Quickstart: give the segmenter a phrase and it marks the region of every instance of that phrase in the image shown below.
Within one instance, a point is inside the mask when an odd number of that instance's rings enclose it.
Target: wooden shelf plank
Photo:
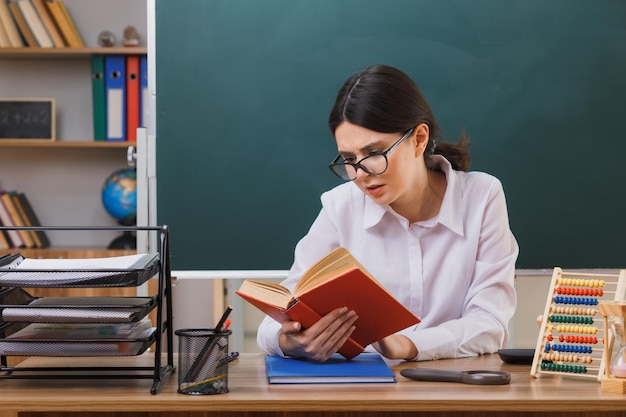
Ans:
[[[107,55],[115,54],[134,55],[138,55],[147,54],[147,48],[143,47],[119,47],[103,48],[99,47],[81,48],[48,48],[25,47],[21,48],[0,48],[0,59],[14,59],[18,58],[29,59],[49,59],[60,58],[64,59],[73,58],[87,58],[94,54]]]
[[[17,139],[13,140],[9,139],[2,139],[0,142],[0,148],[67,148],[127,148],[130,146],[136,146],[136,141],[131,141],[110,142],[106,141],[55,141],[37,140]]]

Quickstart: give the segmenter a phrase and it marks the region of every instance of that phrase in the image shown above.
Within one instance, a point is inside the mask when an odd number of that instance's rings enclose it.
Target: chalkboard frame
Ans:
[[[0,100],[0,140],[39,141],[56,141],[56,103],[54,98],[5,98]],[[19,107],[19,112],[37,111],[38,115],[49,121],[43,125],[34,126],[30,125],[23,127],[4,128],[5,117],[10,118],[16,114],[16,107]]]

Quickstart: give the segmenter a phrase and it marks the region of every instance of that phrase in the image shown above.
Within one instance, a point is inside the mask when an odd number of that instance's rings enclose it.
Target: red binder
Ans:
[[[131,55],[126,56],[126,91],[127,127],[127,141],[136,141],[136,130],[140,124],[140,61],[139,56]]]

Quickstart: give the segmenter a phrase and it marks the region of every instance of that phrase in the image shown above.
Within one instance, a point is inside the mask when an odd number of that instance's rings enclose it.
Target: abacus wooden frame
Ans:
[[[560,278],[567,278],[587,280],[602,280],[608,285],[615,286],[615,290],[607,291],[603,292],[604,301],[609,301],[608,296],[613,293],[613,301],[624,301],[624,291],[626,287],[626,269],[621,269],[617,274],[613,273],[603,273],[572,271],[565,271],[559,267],[555,267],[553,270],[551,285],[547,295],[547,299],[544,314],[537,319],[538,323],[540,320],[540,328],[531,369],[530,375],[537,378],[541,374],[546,374],[559,375],[577,378],[595,379],[599,382],[605,372],[607,364],[605,357],[606,349],[599,348],[594,350],[602,350],[602,356],[599,358],[600,362],[599,366],[594,365],[592,369],[597,369],[597,371],[585,373],[577,373],[561,371],[549,370],[541,368],[543,354],[546,346],[547,332],[553,299],[559,285],[558,283]],[[596,321],[600,321],[602,317],[598,310],[594,315]],[[603,343],[603,339],[607,339],[605,330],[604,338],[599,338],[599,343]]]

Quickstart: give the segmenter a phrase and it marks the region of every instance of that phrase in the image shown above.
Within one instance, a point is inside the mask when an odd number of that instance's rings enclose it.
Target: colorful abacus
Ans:
[[[600,380],[607,365],[604,353],[605,349],[604,342],[608,337],[603,325],[603,319],[598,308],[599,301],[619,301],[623,299],[626,282],[626,270],[620,270],[618,274],[612,274],[565,272],[557,266],[553,272],[551,284],[544,313],[541,317],[540,331],[530,374],[536,377],[540,374],[555,374]]]

